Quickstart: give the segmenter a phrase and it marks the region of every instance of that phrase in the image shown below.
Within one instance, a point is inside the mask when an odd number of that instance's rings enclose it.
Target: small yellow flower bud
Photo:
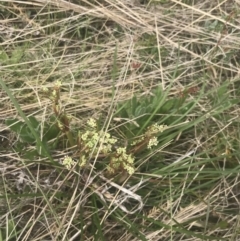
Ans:
[[[62,82],[58,80],[58,81],[55,82],[55,86],[58,88],[60,88],[62,86]]]
[[[47,87],[44,87],[42,88],[43,92],[47,93],[49,90]]]

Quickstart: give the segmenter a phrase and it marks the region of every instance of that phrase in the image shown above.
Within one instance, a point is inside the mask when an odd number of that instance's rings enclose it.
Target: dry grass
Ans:
[[[41,167],[42,158],[28,164],[14,149],[5,147],[17,142],[16,136],[10,134],[3,120],[19,116],[6,93],[2,90],[0,96],[0,129],[2,138],[0,169],[2,173],[0,206],[1,210],[0,226],[6,227],[9,220],[14,220],[18,232],[16,240],[81,240],[95,240],[157,240],[207,240],[207,236],[215,237],[212,240],[239,240],[239,199],[238,195],[239,135],[239,106],[233,104],[224,112],[217,108],[220,88],[226,84],[229,98],[239,98],[239,49],[240,34],[239,3],[229,0],[217,1],[191,1],[163,0],[156,1],[124,0],[92,1],[35,0],[29,1],[1,0],[0,5],[0,29],[1,33],[0,48],[0,68],[1,78],[10,89],[27,116],[34,115],[44,123],[52,111],[50,100],[43,95],[43,87],[51,88],[56,80],[61,80],[63,85],[61,100],[66,112],[74,116],[73,125],[83,126],[89,116],[99,117],[100,113],[106,113],[106,120],[110,120],[115,103],[131,98],[133,94],[146,95],[159,85],[166,90],[170,87],[169,96],[177,96],[185,89],[196,87],[198,92],[205,91],[197,104],[197,111],[189,119],[206,114],[208,118],[187,135],[175,141],[167,151],[169,159],[177,158],[197,146],[203,156],[197,156],[186,163],[189,170],[194,166],[196,172],[185,173],[179,177],[178,168],[174,175],[164,177],[154,186],[163,192],[162,196],[151,188],[146,190],[144,198],[145,206],[141,214],[121,216],[118,212],[114,217],[104,215],[104,206],[92,203],[95,199],[86,199],[93,193],[81,190],[81,179],[63,169],[61,173]],[[210,164],[216,168],[216,172],[206,173],[204,181],[197,170],[205,170]],[[67,150],[59,150],[54,154],[56,159],[66,154]],[[26,197],[20,193],[23,184],[29,188]],[[147,204],[152,195],[157,195],[160,200]],[[224,157],[215,163],[217,157],[230,152],[231,158]],[[56,194],[60,191],[69,196],[67,200]],[[103,230],[99,227],[94,226],[95,222],[103,223]],[[190,90],[189,99],[196,98]],[[100,213],[98,221],[94,220],[96,213]],[[44,191],[41,196],[37,190]],[[61,180],[64,172],[65,179]],[[228,103],[227,99],[222,103]]]

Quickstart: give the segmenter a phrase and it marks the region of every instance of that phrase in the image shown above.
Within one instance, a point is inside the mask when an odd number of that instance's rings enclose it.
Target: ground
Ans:
[[[90,0],[14,1],[0,1],[0,99],[0,170],[1,174],[0,185],[0,240],[70,240],[116,240],[123,241],[152,240],[239,240],[239,118],[239,53],[239,16],[240,2],[228,0],[219,1],[181,0],[135,1],[121,0],[98,1]]]

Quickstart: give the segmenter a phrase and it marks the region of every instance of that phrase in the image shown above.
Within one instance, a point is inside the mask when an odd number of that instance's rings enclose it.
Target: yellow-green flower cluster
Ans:
[[[147,147],[149,149],[150,149],[154,146],[157,146],[158,144],[158,142],[157,137],[152,137],[149,141]]]
[[[49,90],[45,85],[42,89],[43,92],[48,93],[49,91]]]
[[[80,162],[79,165],[83,167],[86,163],[89,155],[98,152],[102,154],[108,154],[112,152],[112,148],[114,143],[116,143],[117,139],[113,138],[109,133],[105,133],[102,131],[98,131],[97,129],[97,125],[96,121],[92,118],[91,118],[87,121],[88,127],[89,125],[89,130],[86,130],[83,134],[79,132],[79,137],[81,144],[83,147],[83,152],[80,158]]]
[[[148,142],[147,148],[150,149],[154,146],[157,146],[158,145],[158,141],[156,136],[153,136],[156,134],[160,132],[161,133],[168,127],[165,125],[159,125],[155,123],[155,124],[152,125],[148,128],[146,133],[145,134],[146,137],[150,137],[149,141]]]
[[[79,161],[79,165],[80,167],[84,167],[86,165],[87,161],[86,156],[85,155],[81,155]]]
[[[88,125],[93,128],[96,128],[97,126],[96,120],[95,120],[92,118],[90,118],[87,122]]]
[[[158,141],[156,136],[155,135],[164,131],[167,127],[166,125],[159,125],[155,123],[156,124],[151,125],[144,134],[144,135],[139,138],[130,145],[135,146],[139,144],[144,143],[144,141],[146,141],[146,145],[148,149],[150,149],[154,146],[156,146],[158,145]]]
[[[134,146],[138,144],[143,141],[144,141],[144,136],[139,137],[136,141],[135,139],[131,144],[131,146]]]
[[[159,125],[155,123],[156,124],[151,125],[147,130],[146,135],[150,136],[151,135],[159,133],[161,133],[168,128],[167,127],[166,125]]]
[[[92,130],[88,130],[84,133],[83,134],[79,133],[81,139],[86,149],[92,152],[94,148],[98,151],[100,147],[100,153],[106,154],[111,152],[112,150],[112,145],[116,143],[117,140],[114,137],[113,139],[109,133],[105,133],[102,131],[97,131],[97,126],[96,121],[92,118],[90,118],[87,123],[89,127],[91,127]]]
[[[58,127],[61,131],[64,130],[64,126],[62,122],[59,120],[57,122]]]
[[[116,150],[116,155],[113,155],[115,156],[111,158],[110,164],[107,168],[110,173],[115,173],[117,170],[122,169],[126,170],[131,176],[134,172],[134,158],[131,154],[127,154],[126,151],[126,147],[122,148],[121,147]]]
[[[63,161],[62,163],[69,171],[76,163],[71,157],[67,156],[65,156]]]
[[[56,88],[60,88],[62,86],[62,82],[59,80],[58,79],[55,83]]]

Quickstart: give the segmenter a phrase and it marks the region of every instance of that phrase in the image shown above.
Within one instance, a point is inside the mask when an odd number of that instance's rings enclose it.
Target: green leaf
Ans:
[[[25,124],[22,128],[20,133],[19,134],[20,137],[24,142],[31,143],[35,142],[35,139],[29,127]]]
[[[20,141],[19,141],[15,143],[14,148],[16,151],[17,152],[21,152],[19,153],[24,152],[26,145],[27,144]]]
[[[174,107],[176,103],[176,99],[171,99],[167,101],[166,101],[164,105],[161,107],[160,111],[163,113],[168,113],[172,112],[173,108]]]
[[[0,59],[2,63],[4,63],[8,61],[9,60],[9,56],[7,54],[4,50],[0,50]]]
[[[35,142],[35,138],[29,126],[25,123],[15,118],[16,119],[7,119],[5,122],[8,127],[13,131],[18,134],[23,141],[29,143]],[[31,116],[31,117],[28,118],[32,128],[39,133],[40,124],[39,123],[36,118]]]
[[[159,86],[153,91],[154,95],[155,96],[158,98],[161,98],[163,95],[162,87],[160,86]]]
[[[226,103],[226,99],[228,99],[228,89],[226,83],[225,85],[221,85],[217,90],[217,99],[215,96],[215,100],[217,104],[221,104],[220,103],[224,104]]]
[[[2,230],[0,228],[0,241],[4,241],[3,240]]]
[[[35,149],[31,150],[28,150],[23,153],[23,158],[25,159],[32,160],[30,161],[34,160],[35,157],[39,155],[38,151]]]
[[[225,229],[231,226],[229,224],[227,221],[224,220],[219,222],[215,225],[216,230],[218,228]]]
[[[138,106],[135,110],[134,117],[136,117],[140,116],[143,112],[143,111],[145,108],[140,107],[142,106]]]
[[[60,130],[57,126],[56,124],[52,124],[50,127],[48,126],[45,127],[44,132],[44,138],[47,140],[45,141],[49,141],[55,138],[57,138],[60,132]]]
[[[19,62],[22,57],[23,57],[24,49],[25,48],[19,47],[18,47],[14,49],[11,55],[10,61],[8,61],[12,64],[20,63]]]
[[[32,125],[31,123],[22,110],[20,106],[12,94],[10,90],[6,85],[4,81],[0,79],[0,83],[4,91],[6,91],[7,94],[14,105],[18,112],[30,129],[35,139],[39,146],[42,142],[39,135],[33,127],[32,129]],[[47,156],[52,163],[54,164],[58,164],[59,163],[55,162],[50,154],[44,146],[42,146],[44,153],[47,153]]]
[[[28,118],[32,126],[35,130],[38,130],[40,127],[40,122],[33,116],[32,116],[28,117]]]
[[[42,143],[37,143],[36,146],[37,147],[37,151],[39,154],[40,155],[44,157],[47,157],[49,152],[49,149],[46,141],[43,140]]]
[[[5,233],[4,231],[5,235],[4,240],[10,240],[12,238],[16,237],[16,225],[12,219],[10,220],[8,220],[7,225],[6,229],[5,227],[4,229]]]
[[[131,110],[132,108],[132,113],[134,113],[135,109],[136,109],[138,104],[137,102],[137,98],[138,97],[134,96],[133,97],[131,100],[131,108],[132,106]]]
[[[23,122],[18,120],[19,119],[14,118],[16,119],[9,119],[5,120],[5,124],[13,131],[17,133],[20,133],[22,128],[24,124]]]

